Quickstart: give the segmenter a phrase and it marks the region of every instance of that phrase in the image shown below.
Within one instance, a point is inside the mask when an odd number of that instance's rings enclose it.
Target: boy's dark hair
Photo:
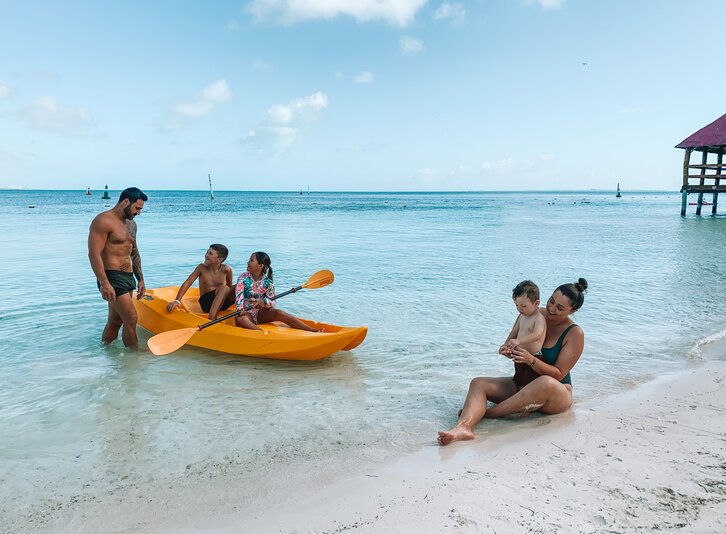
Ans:
[[[226,260],[229,252],[227,247],[225,245],[221,244],[210,244],[209,248],[217,252],[222,261],[222,262]]]
[[[518,284],[512,291],[512,298],[515,299],[519,297],[524,295],[529,300],[534,303],[540,299],[540,294],[538,286],[530,280],[524,280]]]
[[[139,189],[135,187],[129,187],[121,192],[118,202],[120,203],[125,199],[129,199],[130,204],[134,204],[137,200],[141,200],[145,202],[148,200],[148,196],[144,192]]]

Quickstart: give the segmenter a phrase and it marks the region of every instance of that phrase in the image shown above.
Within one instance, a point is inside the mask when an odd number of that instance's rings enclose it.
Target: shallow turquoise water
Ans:
[[[4,191],[0,193],[0,230],[6,251],[0,288],[7,301],[0,315],[0,413],[5,429],[0,435],[2,515],[21,524],[32,515],[60,514],[153,492],[160,485],[192,488],[201,479],[261,480],[290,466],[374,462],[434,441],[435,431],[452,425],[471,376],[510,374],[511,362],[495,354],[516,316],[510,288],[526,277],[539,283],[545,299],[558,284],[584,277],[591,283],[585,304],[575,319],[586,331],[586,352],[572,373],[577,403],[589,402],[700,360],[699,344],[724,332],[726,222],[723,217],[679,217],[680,197],[677,193],[626,194],[621,200],[601,193],[318,194],[217,192],[214,202],[203,192],[152,191],[139,223],[139,243],[148,287],[180,284],[213,241],[230,247],[229,265],[239,274],[252,250],[266,250],[272,257],[278,291],[297,285],[321,268],[331,269],[337,277],[332,286],[285,297],[278,306],[295,314],[337,324],[369,325],[369,338],[358,348],[317,363],[295,363],[238,358],[190,347],[163,358],[98,342],[107,312],[87,260],[86,240],[89,221],[106,206],[98,194],[88,197],[76,191]]]

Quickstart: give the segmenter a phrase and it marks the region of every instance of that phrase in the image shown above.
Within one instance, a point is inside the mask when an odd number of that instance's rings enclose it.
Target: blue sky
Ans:
[[[317,190],[321,191],[613,189],[618,181],[624,189],[679,189],[682,155],[673,145],[726,112],[726,71],[720,58],[726,1],[515,0],[263,0],[198,2],[152,1],[0,2],[0,187],[120,189],[132,184],[145,189],[205,189],[209,172],[217,190]]]

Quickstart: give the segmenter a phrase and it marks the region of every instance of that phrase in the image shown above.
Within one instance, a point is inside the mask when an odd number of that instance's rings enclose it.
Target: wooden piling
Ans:
[[[682,197],[681,215],[685,217],[688,204],[687,197],[689,193],[697,193],[696,214],[700,216],[704,201],[704,193],[711,193],[713,198],[711,213],[716,215],[718,204],[718,194],[726,189],[726,179],[723,183],[721,179],[726,177],[724,160],[723,156],[726,151],[726,114],[696,132],[675,147],[685,149],[683,165],[683,180],[681,189]],[[692,165],[691,158],[693,151],[701,152],[701,163]],[[709,163],[709,154],[715,154],[716,162]]]

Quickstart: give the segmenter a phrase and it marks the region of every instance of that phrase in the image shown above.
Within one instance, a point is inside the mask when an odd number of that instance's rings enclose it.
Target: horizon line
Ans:
[[[265,193],[292,193],[305,195],[312,193],[345,193],[408,194],[452,194],[475,193],[605,193],[616,192],[616,189],[531,189],[509,190],[320,190],[282,189],[278,190],[252,189],[241,190],[235,189],[215,189],[214,193],[234,192]],[[74,188],[46,188],[24,187],[12,187],[0,186],[0,191],[51,191],[86,192],[85,188],[78,189]],[[621,193],[680,193],[680,190],[660,189],[641,189],[625,190],[621,189]],[[200,192],[209,193],[209,189],[143,189],[143,191],[168,192]],[[93,192],[120,192],[124,189],[89,189]]]

